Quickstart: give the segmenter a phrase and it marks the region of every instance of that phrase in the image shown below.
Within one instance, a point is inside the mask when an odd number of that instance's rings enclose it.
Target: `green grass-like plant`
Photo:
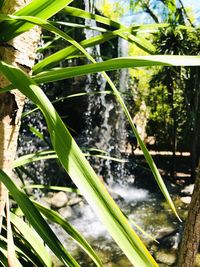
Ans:
[[[102,72],[118,101],[122,107],[154,176],[164,196],[175,214],[179,218],[170,196],[153,160],[135,128],[128,110],[119,92],[105,72],[121,68],[161,66],[178,66],[182,65],[193,66],[200,65],[200,56],[154,56],[118,58],[98,63],[87,52],[84,48],[105,42],[118,36],[134,43],[147,52],[154,53],[155,48],[149,41],[141,37],[138,33],[147,29],[154,30],[168,26],[164,24],[144,25],[137,25],[128,27],[104,17],[91,14],[82,10],[66,6],[72,1],[68,0],[56,1],[49,1],[33,0],[30,4],[11,15],[0,14],[1,25],[0,32],[0,42],[5,42],[10,40],[33,27],[34,25],[38,25],[66,41],[70,45],[46,58],[33,67],[33,77],[28,75],[18,68],[1,61],[0,66],[0,72],[10,81],[11,85],[0,90],[2,92],[17,88],[41,110],[46,120],[54,151],[45,151],[30,155],[25,155],[13,163],[13,168],[29,163],[36,160],[58,158],[64,168],[102,222],[133,265],[137,267],[154,267],[158,265],[128,222],[126,217],[120,210],[86,159],[83,153],[74,140],[50,101],[39,86],[40,83],[46,83],[98,72]],[[97,266],[103,266],[101,261],[86,240],[65,220],[55,212],[44,207],[36,202],[32,202],[26,194],[14,184],[12,180],[2,171],[0,171],[0,179],[7,188],[31,226],[30,227],[14,214],[11,214],[11,223],[17,231],[13,231],[16,252],[19,259],[21,255],[36,266],[53,266],[51,258],[41,240],[46,244],[65,266],[80,266],[57,238],[41,214],[50,220],[60,225],[90,256]],[[83,40],[80,44],[56,26],[56,24],[46,20],[62,10],[68,15],[88,19],[93,19],[107,25],[115,27],[114,31],[105,30],[105,33],[87,40]],[[70,56],[80,54],[88,58],[92,63],[80,66],[64,68],[53,68]],[[2,239],[0,246],[0,262],[6,267],[6,257],[5,252],[6,240]],[[33,233],[32,226],[39,235],[34,239],[29,239]],[[31,130],[40,138],[44,137],[34,129]],[[24,248],[26,243],[30,251]],[[25,227],[20,230],[20,223]],[[100,157],[108,158],[107,154]],[[44,256],[48,259],[45,263]],[[117,160],[110,157],[111,160]]]

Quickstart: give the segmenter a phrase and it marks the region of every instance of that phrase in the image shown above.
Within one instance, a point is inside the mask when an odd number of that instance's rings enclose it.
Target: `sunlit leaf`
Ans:
[[[58,156],[61,163],[75,183],[98,216],[102,221],[110,233],[132,263],[136,266],[145,267],[158,266],[142,242],[130,226],[126,219],[105,188],[101,181],[97,176],[82,153],[52,105],[43,92],[25,73],[15,67],[2,62],[0,64],[0,69],[5,76],[23,93],[39,106],[45,116],[54,148]],[[5,179],[2,180],[7,186]],[[6,178],[4,173],[3,178]]]
[[[48,150],[46,151],[41,151],[37,152],[22,156],[18,158],[13,162],[12,167],[12,168],[16,168],[33,162],[42,160],[55,159],[59,157],[55,154],[55,151],[52,151]],[[117,162],[127,162],[127,160],[117,158],[109,156],[109,155],[96,154],[84,153],[85,156],[90,157],[95,157],[100,158]]]
[[[32,227],[32,229],[21,219],[13,213],[11,213],[11,221],[12,223],[24,237],[26,240],[31,246],[31,247],[35,252],[39,258],[43,263],[43,265],[47,267],[51,267],[52,266],[52,262],[51,257],[47,250],[44,246],[43,241],[38,237],[33,229]]]
[[[0,171],[0,178],[1,182],[3,182],[8,189],[30,223],[37,232],[41,237],[43,240],[55,254],[66,266],[72,266],[76,267],[80,265],[73,259],[73,258],[66,250],[48,225],[35,207],[26,195],[19,189],[17,187],[9,177],[1,170]]]
[[[93,260],[96,264],[96,266],[103,267],[102,263],[101,262],[92,248],[89,244],[73,226],[66,220],[60,215],[56,212],[52,210],[47,208],[39,203],[34,201],[34,203],[41,213],[43,213],[46,218],[51,221],[57,224],[63,228],[66,232],[66,233],[70,235],[71,238],[75,240],[78,244]]]
[[[47,19],[55,14],[67,5],[73,1],[74,0],[61,0],[57,1],[51,0],[33,0],[27,5],[14,13],[14,15],[19,16],[29,16],[29,15],[37,17],[43,19]],[[14,20],[10,21],[4,21],[0,23],[1,32],[0,37],[0,42],[6,42],[12,39],[16,36],[28,30],[33,27],[33,25],[29,23],[27,23],[23,21],[17,21]]]
[[[119,58],[108,60],[107,61],[79,66],[62,68],[57,68],[47,71],[41,73],[34,76],[34,80],[38,83],[43,83],[61,80],[77,76],[86,75],[92,73],[115,70],[122,68],[146,67],[155,66],[200,66],[200,56],[136,56],[138,57],[133,57]]]

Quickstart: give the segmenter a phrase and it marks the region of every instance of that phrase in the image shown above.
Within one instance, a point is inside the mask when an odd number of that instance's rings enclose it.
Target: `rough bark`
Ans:
[[[180,252],[178,256],[178,267],[194,267],[195,261],[196,256],[198,251],[200,239],[200,160],[197,172],[195,184],[191,202],[189,209],[189,212],[187,220],[185,226],[183,237],[180,249]]]
[[[13,90],[10,92],[0,94],[0,168],[4,170],[9,176],[12,176],[12,163],[15,157],[16,152],[18,135],[20,126],[21,116],[25,98],[18,90]],[[40,31],[36,26],[33,29],[17,37],[10,41],[6,44],[0,45],[0,59],[6,62],[17,66],[21,68],[28,73],[30,73],[35,59],[36,54],[36,50],[40,35]],[[3,5],[1,9],[1,13],[11,14],[25,5],[32,1],[30,0],[6,0]],[[4,210],[6,199],[7,191],[4,185],[0,183],[0,232],[1,230],[2,217]],[[10,83],[0,73],[0,89],[6,86]]]
[[[195,76],[195,80],[194,84],[195,92],[193,98],[194,99],[193,103],[193,107],[191,111],[192,115],[193,115],[191,135],[191,149],[190,151],[191,155],[191,180],[194,181],[195,179],[195,171],[198,163],[199,157],[199,144],[200,128],[199,124],[200,114],[200,67],[196,67]]]

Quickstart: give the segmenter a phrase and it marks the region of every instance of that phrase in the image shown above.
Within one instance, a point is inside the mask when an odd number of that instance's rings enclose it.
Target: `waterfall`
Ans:
[[[106,151],[109,156],[121,158],[128,160],[128,155],[126,150],[127,140],[126,119],[122,110],[101,73],[88,75],[85,79],[85,77],[74,78],[68,82],[60,82],[54,85],[53,89],[49,90],[48,84],[44,89],[48,94],[50,98],[55,99],[55,97],[66,96],[66,85],[68,89],[68,94],[84,91],[88,93],[87,97],[73,99],[64,101],[57,104],[55,106],[60,115],[64,118],[64,122],[77,132],[74,136],[80,147],[87,150],[93,148],[100,150]],[[111,183],[117,180],[119,182],[127,180],[131,176],[128,169],[127,163],[114,162],[109,160],[91,157],[88,158],[98,175],[103,177],[104,180]],[[43,162],[38,162],[33,164],[34,172],[31,168],[31,172],[41,181],[49,183],[48,178],[58,184],[52,176],[59,177],[54,173],[59,174],[61,181],[64,174],[55,161],[53,170],[48,170],[49,166],[48,161]],[[27,141],[29,149],[25,148],[21,151],[19,151],[19,155],[25,154],[48,148],[47,144],[36,138],[25,129],[22,130],[22,139]],[[117,72],[112,79],[118,88],[122,95],[125,95],[128,87],[128,71],[124,69]],[[27,121],[32,123],[32,126],[37,126],[38,130],[47,134],[44,120],[39,112],[37,117],[31,120],[30,116]],[[86,49],[98,62],[102,61],[102,46],[98,45]],[[127,56],[128,50],[128,43],[124,40],[120,38],[118,41],[118,56]],[[85,11],[95,13],[95,1],[84,0]],[[85,29],[83,33],[85,38],[89,39],[100,34],[97,30]],[[92,20],[86,19],[84,24],[94,28],[98,26],[96,22]],[[113,51],[111,46],[105,49],[109,56],[113,57]],[[110,90],[111,94],[105,94],[105,90]],[[106,55],[104,50],[103,55]],[[36,125],[40,122],[41,125]],[[69,183],[69,178],[67,182]]]
[[[117,132],[117,140],[119,144],[119,149],[122,153],[126,153],[126,147],[127,139],[126,141],[127,136],[126,125],[126,120],[124,112],[123,112],[121,107],[119,107],[118,127]],[[122,96],[126,94],[128,87],[128,70],[126,69],[121,69],[119,72],[119,89],[118,89]],[[121,38],[119,38],[118,41],[118,56],[120,57],[124,57],[128,55],[128,42],[125,40]]]
[[[103,150],[110,153],[112,149],[110,146],[110,141],[112,137],[113,133],[113,129],[112,125],[109,121],[114,108],[113,101],[110,101],[107,96],[103,93],[106,87],[106,81],[102,74],[93,74],[87,76],[87,80],[85,90],[88,94],[87,100],[88,102],[88,107],[85,113],[85,128],[81,135],[85,137],[82,139],[83,143],[82,145],[89,148],[93,148]],[[105,160],[93,159],[91,162],[96,171],[98,175],[103,176],[110,177],[112,176],[111,171],[110,162]],[[101,62],[102,60],[100,46],[98,45],[91,48],[87,48],[88,53],[90,53],[94,57],[97,62]],[[95,8],[94,1],[89,1],[85,0],[85,10],[88,12],[95,13]],[[94,30],[85,29],[85,34],[86,40],[99,34],[100,33]],[[95,27],[97,26],[95,21],[90,20],[86,20],[84,25]],[[99,92],[99,94],[95,94],[95,92]]]
[[[81,145],[84,147],[93,148],[106,151],[109,155],[128,160],[127,141],[127,131],[126,129],[127,121],[121,107],[116,101],[115,96],[103,94],[104,89],[111,90],[101,74],[91,74],[93,75],[88,75],[85,89],[88,94],[87,101],[87,109],[84,116],[85,118],[85,128],[81,134]],[[103,177],[107,182],[112,183],[118,179],[118,183],[124,179],[127,180],[130,174],[125,163],[113,162],[106,160],[92,159],[90,161],[98,175]],[[125,95],[128,87],[128,70],[124,69],[117,72],[117,77],[112,78],[122,95]],[[128,56],[128,43],[125,39],[118,38],[118,51],[117,56]],[[91,48],[87,48],[87,50],[99,63],[102,59],[100,44]],[[85,0],[85,10],[88,12],[95,13],[95,5],[94,1],[89,1]],[[86,40],[99,34],[96,30],[84,29]],[[98,26],[95,21],[90,20],[86,20],[84,25],[94,27]],[[92,94],[98,90],[101,94]]]

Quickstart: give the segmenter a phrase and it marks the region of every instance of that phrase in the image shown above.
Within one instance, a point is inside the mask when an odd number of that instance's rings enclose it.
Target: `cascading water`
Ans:
[[[125,147],[126,149],[127,142],[126,137],[127,139],[126,123],[126,119],[124,113],[120,107],[119,112],[118,120],[117,135],[116,133],[117,140],[119,144],[119,151],[123,152],[121,153],[126,153]],[[128,69],[121,69],[119,72],[119,89],[118,89],[122,96],[123,96],[126,94],[128,87],[128,78],[129,80],[128,73]],[[128,42],[125,40],[121,38],[119,38],[118,41],[118,56],[120,57],[124,57],[128,56]]]
[[[17,156],[19,157],[30,153],[34,153],[44,149],[48,149],[49,147],[45,141],[35,137],[35,135],[31,132],[30,127],[33,127],[42,134],[44,134],[47,138],[47,128],[43,117],[40,111],[37,111],[26,116],[22,116],[21,127],[19,136],[18,141],[18,145]],[[41,161],[29,165],[26,169],[26,167],[20,171],[20,169],[17,169],[18,174],[25,180],[23,181],[28,181],[32,180],[36,183],[40,182],[44,184],[46,177],[44,170],[46,169],[47,162]],[[35,108],[35,105],[28,100],[25,102],[24,113],[29,112]],[[43,59],[43,55],[38,53],[37,58],[38,62]],[[40,45],[44,45],[42,39]]]
[[[105,89],[110,90],[110,93],[112,93],[104,77],[100,74],[94,74],[87,77],[85,89],[88,94],[87,103],[88,101],[88,106],[84,116],[85,118],[85,128],[79,136],[78,139],[83,147],[93,148],[105,151],[110,155],[120,158],[128,159],[128,154],[126,150],[127,144],[127,140],[126,119],[120,106],[113,95],[107,95],[104,93]],[[102,176],[105,181],[109,183],[125,181],[124,177],[130,178],[130,174],[124,163],[111,162],[110,160],[101,160],[92,158],[94,159],[90,160],[98,175]],[[125,69],[117,72],[118,79],[114,78],[114,82],[118,88],[122,95],[126,93],[128,85],[128,71]],[[118,44],[118,56],[127,56],[128,50],[128,43],[119,37]],[[98,62],[102,61],[101,49],[99,45],[91,48],[87,48],[87,50]],[[94,1],[90,1],[84,0],[86,12],[94,13],[95,5]],[[86,29],[85,32],[86,40],[99,34],[98,31]],[[91,20],[86,20],[86,25],[94,28],[97,26],[95,21]],[[112,51],[110,55],[112,58]]]
[[[85,119],[85,128],[80,136],[82,137],[82,145],[89,148],[93,148],[105,151],[109,153],[113,150],[110,146],[110,141],[112,137],[113,133],[113,123],[110,123],[110,115],[114,109],[113,101],[108,101],[107,97],[104,93],[106,86],[106,81],[104,77],[100,74],[95,74],[93,75],[88,75],[85,90],[88,94],[87,100],[88,104],[88,107],[84,115]],[[101,160],[93,158],[91,161],[97,173],[105,178],[112,177],[110,162],[105,160]],[[95,59],[98,62],[102,61],[100,47],[99,45],[91,48],[87,48],[88,53],[92,55]],[[95,13],[95,8],[94,1],[88,1],[84,0],[86,12]],[[86,40],[99,34],[96,30],[90,30],[86,29],[85,32]],[[91,20],[86,20],[85,23],[88,26],[93,27],[97,26],[95,21]]]
[[[128,135],[130,134],[127,130],[127,125],[128,125],[126,117],[124,113],[124,112],[119,104],[118,105],[118,111],[116,123],[115,127],[116,129],[116,138],[118,157],[122,157],[128,161],[130,161],[130,155],[134,151],[130,151],[128,147]],[[128,164],[124,163],[120,163],[122,164],[118,164],[117,169],[118,170],[117,181],[123,185],[125,183],[133,183],[134,181],[134,175],[132,174]],[[125,99],[128,91],[128,86],[129,78],[128,69],[120,69],[122,70],[118,71],[119,75],[118,85],[118,89],[122,97]],[[118,57],[124,57],[128,56],[128,42],[122,38],[118,38]],[[132,164],[134,165],[133,161]]]

